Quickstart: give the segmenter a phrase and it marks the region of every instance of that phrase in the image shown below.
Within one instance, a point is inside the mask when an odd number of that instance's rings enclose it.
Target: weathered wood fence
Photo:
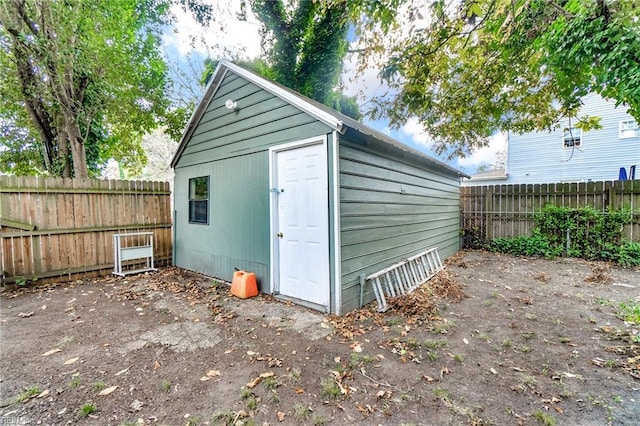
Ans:
[[[79,278],[110,274],[114,267],[113,234],[129,232],[154,232],[155,261],[160,264],[170,263],[172,247],[170,193],[169,184],[164,182],[120,181],[111,180],[0,176],[0,271],[3,283],[8,283],[39,279],[58,281],[66,281]]]
[[[475,242],[487,241],[496,238],[529,235],[534,226],[534,214],[539,211],[548,203],[564,207],[582,207],[589,206],[602,212],[615,211],[624,208],[632,210],[632,223],[624,227],[623,233],[626,238],[633,241],[640,241],[640,180],[628,181],[609,181],[574,183],[526,184],[514,185],[492,185],[468,187],[462,187],[460,197],[462,228],[464,232],[464,246],[473,246]]]

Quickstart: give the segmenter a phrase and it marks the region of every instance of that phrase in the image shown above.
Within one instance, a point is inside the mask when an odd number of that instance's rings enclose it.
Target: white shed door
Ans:
[[[326,149],[324,144],[315,144],[282,151],[276,152],[277,184],[277,237],[279,293],[288,296],[328,307],[330,294],[329,274],[328,223],[328,186]]]

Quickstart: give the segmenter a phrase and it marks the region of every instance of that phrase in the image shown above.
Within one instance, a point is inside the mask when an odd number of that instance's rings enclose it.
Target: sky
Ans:
[[[202,60],[208,56],[223,58],[239,57],[254,58],[261,54],[260,24],[249,11],[246,22],[236,20],[235,13],[240,11],[240,0],[211,0],[217,9],[215,14],[217,21],[207,28],[200,27],[190,15],[179,8],[175,8],[176,24],[174,28],[169,28],[164,32],[162,48],[170,63],[176,64],[188,74],[201,67]],[[363,123],[456,168],[468,174],[473,174],[481,166],[489,164],[494,160],[497,153],[506,149],[506,140],[503,134],[498,134],[491,138],[489,146],[477,150],[467,157],[449,160],[443,156],[439,156],[432,151],[428,135],[423,130],[416,119],[410,120],[399,129],[391,129],[387,120],[372,121],[365,118]],[[358,95],[360,105],[364,104],[374,96],[379,96],[385,92],[378,78],[378,70],[371,68],[361,75],[354,77],[355,63],[347,59],[344,65],[343,81],[346,95]]]

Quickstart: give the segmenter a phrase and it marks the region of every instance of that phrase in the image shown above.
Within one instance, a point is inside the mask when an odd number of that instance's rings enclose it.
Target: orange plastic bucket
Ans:
[[[235,296],[244,299],[256,296],[258,295],[258,292],[256,278],[254,273],[249,273],[245,271],[236,271],[234,274],[232,283],[231,288],[231,293]]]

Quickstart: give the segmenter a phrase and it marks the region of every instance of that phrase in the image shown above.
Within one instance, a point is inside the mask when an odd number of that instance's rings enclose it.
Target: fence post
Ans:
[[[485,238],[488,242],[492,240],[493,214],[493,191],[490,185],[485,192],[485,198],[484,202],[485,206]]]

